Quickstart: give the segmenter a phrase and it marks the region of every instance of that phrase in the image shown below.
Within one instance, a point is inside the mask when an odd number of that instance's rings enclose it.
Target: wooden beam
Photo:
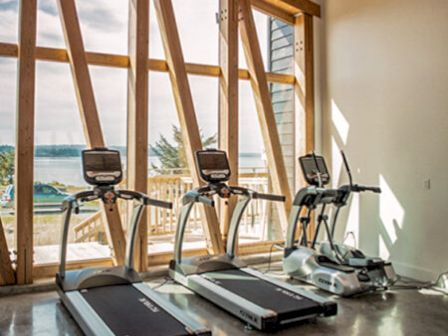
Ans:
[[[287,12],[267,1],[263,0],[251,0],[251,4],[253,8],[269,16],[273,17],[286,23],[292,25],[294,24],[294,16],[290,13]]]
[[[71,67],[72,75],[85,136],[87,143],[90,148],[99,147],[105,147],[105,144],[95,100],[92,84],[90,76],[76,8],[74,0],[57,0],[61,21],[67,48],[68,59]],[[113,249],[116,264],[123,264],[125,255],[126,242],[117,204],[104,206],[104,215],[107,219],[107,225],[106,230],[109,241]]]
[[[305,134],[304,139],[304,145],[296,147],[301,148],[300,155],[313,151],[315,146],[314,135],[314,110],[315,106],[314,87],[314,54],[313,31],[313,17],[307,14],[303,14],[296,18],[296,23],[294,28],[295,40],[294,50],[295,70],[295,86],[294,86],[296,97],[296,114],[303,119],[304,129]]]
[[[188,165],[192,176],[194,185],[197,187],[203,184],[201,180],[200,175],[195,163],[194,153],[202,148],[201,138],[195,112],[181,45],[172,4],[170,0],[156,0],[154,1],[166,57],[168,65],[170,78],[183,137]],[[204,228],[208,245],[212,249],[214,253],[219,254],[224,252],[217,215],[215,209],[204,205],[205,219]]]
[[[219,40],[219,61],[221,69],[221,75],[219,79],[219,147],[227,153],[232,174],[228,184],[233,185],[238,185],[238,171],[239,139],[238,96],[238,7],[237,0],[220,0],[219,19],[219,27],[220,31]],[[226,243],[231,217],[238,197],[232,197],[221,202],[221,229],[224,243]]]
[[[66,266],[66,270],[74,270],[78,269],[87,268],[109,267],[113,266],[113,262],[112,258],[102,258],[100,259],[92,259],[80,261],[68,261]],[[59,263],[49,263],[47,264],[39,264],[34,266],[33,273],[35,279],[44,278],[48,278],[53,277],[58,272],[59,268]]]
[[[0,286],[5,285],[13,285],[15,282],[15,272],[12,266],[10,255],[4,231],[2,222],[0,217]]]
[[[295,129],[299,132],[296,137],[296,158],[314,150],[315,146],[314,134],[314,110],[315,106],[314,87],[314,54],[313,31],[313,16],[306,14],[297,16],[294,28],[294,57],[295,63],[294,70],[296,79],[294,88],[295,94],[295,115],[296,125]],[[296,181],[296,189],[303,187],[305,183],[299,170],[298,165],[296,169],[297,173],[296,176],[302,177]],[[308,237],[314,235],[314,219],[309,223],[309,228]]]
[[[32,270],[33,264],[33,191],[34,177],[33,173],[34,159],[34,131],[35,109],[35,57],[36,35],[37,7],[36,0],[21,0],[20,5],[19,42],[18,55],[17,107],[15,169],[15,202],[16,222],[15,235],[16,239],[17,261],[16,266],[17,284],[28,284],[33,282]]]
[[[128,72],[128,87],[127,152],[127,163],[128,185],[129,189],[142,192],[146,194],[148,191],[148,133],[149,129],[148,124],[149,119],[148,114],[148,77],[147,64],[149,49],[149,0],[129,0],[129,17],[128,40],[128,49],[130,61],[130,66]],[[142,217],[139,229],[137,243],[135,266],[139,272],[143,272],[147,270],[148,237],[148,220],[150,219],[146,210]],[[130,212],[132,212],[132,203],[129,207]]]
[[[254,94],[257,111],[265,148],[267,155],[268,166],[272,180],[274,192],[278,194],[284,195],[286,199],[285,203],[277,203],[280,220],[282,228],[286,229],[289,212],[291,205],[291,195],[277,127],[274,112],[268,87],[266,75],[264,71],[262,56],[255,25],[252,11],[249,0],[239,0],[241,18],[239,27],[244,50],[251,80],[251,84]]]
[[[299,14],[304,13],[314,16],[319,17],[321,16],[321,12],[320,5],[312,1],[308,0],[259,0],[267,6],[268,5],[275,8],[276,10],[290,15],[295,16]],[[275,15],[269,14],[267,14],[273,16]]]
[[[129,57],[124,55],[119,55],[90,52],[86,52],[86,57],[88,65],[94,65],[121,68],[129,68]],[[59,62],[69,62],[67,51],[63,49],[40,47],[36,47],[36,60]],[[193,75],[215,77],[221,76],[221,70],[219,66],[190,63],[185,63],[186,70],[189,75]],[[274,73],[266,72],[268,82],[283,84],[295,85],[295,77],[291,75],[279,73]],[[18,48],[16,44],[4,43],[0,43],[0,56],[7,57],[13,57],[17,58]],[[157,59],[148,59],[148,70],[160,72],[168,72],[168,66],[166,61]],[[240,80],[250,80],[250,73],[244,69],[238,69],[238,76]]]

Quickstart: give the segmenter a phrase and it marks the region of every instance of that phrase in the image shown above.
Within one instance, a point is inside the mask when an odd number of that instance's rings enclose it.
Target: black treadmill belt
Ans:
[[[284,314],[289,315],[288,313],[300,311],[305,315],[318,313],[322,310],[320,304],[307,298],[263,280],[238,269],[233,269],[217,272],[208,272],[201,275],[212,280],[215,284],[219,285],[232,292],[266,309],[270,309],[276,312],[280,315]]]
[[[175,336],[189,335],[185,329],[185,326],[131,285],[116,285],[112,286],[100,287],[79,291],[84,298],[102,319],[115,335],[130,336],[152,335]]]

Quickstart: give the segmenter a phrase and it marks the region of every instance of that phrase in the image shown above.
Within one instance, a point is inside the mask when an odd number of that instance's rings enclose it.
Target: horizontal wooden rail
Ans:
[[[272,16],[276,18],[284,21],[290,24],[294,24],[294,20],[291,23],[290,18],[295,16],[301,13],[305,13],[312,16],[321,17],[321,10],[320,5],[312,1],[308,0],[251,0],[252,7],[261,11],[268,15]]]
[[[120,68],[129,68],[129,56],[110,54],[91,52],[86,52],[86,56],[88,64],[102,66]],[[68,60],[67,50],[63,49],[43,47],[36,47],[36,59],[43,61],[63,62],[67,64]],[[193,75],[213,77],[220,77],[221,71],[220,66],[190,63],[186,63],[186,69],[188,74]],[[266,74],[268,82],[293,85],[295,84],[295,77],[291,75],[267,72]],[[18,57],[18,46],[15,44],[0,42],[0,57]],[[157,59],[148,59],[148,69],[151,71],[164,72],[168,72],[168,66],[166,61]],[[248,71],[244,69],[239,69],[239,79],[245,80],[249,80],[250,76]]]
[[[284,242],[279,240],[280,241],[263,241],[239,245],[238,253],[242,256],[253,254],[271,253],[273,244],[280,244]],[[99,259],[95,259],[79,261],[71,261],[67,262],[67,269],[70,270],[91,267],[109,267],[113,266],[112,258],[101,258]],[[33,270],[33,275],[35,279],[38,279],[54,277],[54,275],[58,270],[59,265],[56,261],[55,263],[51,263],[34,265]],[[168,265],[168,264],[173,257],[173,252],[165,252],[161,253],[148,253],[148,267]],[[206,248],[199,248],[197,249],[188,249],[184,251],[183,255],[187,257],[197,255],[205,255],[208,253]]]

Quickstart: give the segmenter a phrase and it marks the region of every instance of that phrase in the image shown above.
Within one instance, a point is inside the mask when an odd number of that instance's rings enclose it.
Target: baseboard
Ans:
[[[394,261],[391,261],[397,274],[401,275],[421,281],[435,281],[439,274],[432,270],[420,267],[406,263]]]

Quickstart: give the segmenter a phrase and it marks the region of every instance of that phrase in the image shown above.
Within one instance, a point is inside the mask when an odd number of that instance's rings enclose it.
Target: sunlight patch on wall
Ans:
[[[382,191],[380,195],[380,217],[388,236],[385,240],[393,244],[397,239],[397,230],[400,231],[402,227],[405,213],[403,208],[387,182],[381,174],[379,177],[380,183],[380,187]]]
[[[332,146],[331,144],[332,150],[332,164],[331,171],[332,169],[331,182],[333,188],[337,188],[338,187],[340,175],[342,167],[342,158],[340,152],[340,148],[337,143],[335,138],[333,137],[331,138]]]
[[[339,108],[334,101],[333,99],[331,102],[331,110],[332,122],[342,141],[343,141],[343,145],[346,145],[347,143],[349,131],[350,126],[347,120],[342,113]]]
[[[353,194],[351,200],[349,213],[346,227],[344,237],[345,237],[344,242],[347,245],[358,248],[359,246],[359,229],[360,215],[359,198],[359,194]]]

